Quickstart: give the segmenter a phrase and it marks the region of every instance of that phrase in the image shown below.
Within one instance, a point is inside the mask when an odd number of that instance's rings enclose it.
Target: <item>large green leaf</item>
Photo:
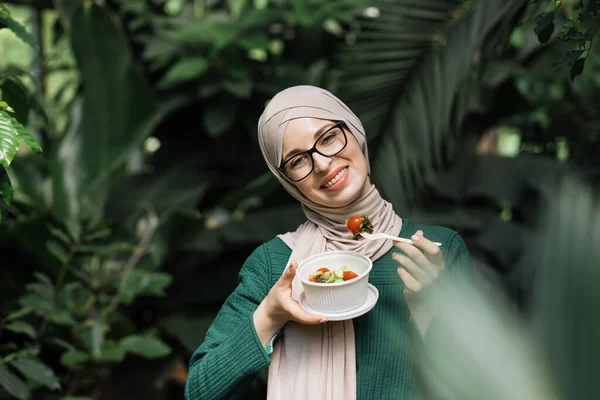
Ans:
[[[70,222],[70,230],[77,234],[77,225],[73,222],[83,215],[98,216],[107,190],[107,181],[113,172],[125,162],[130,152],[144,140],[161,117],[153,91],[139,68],[135,65],[126,39],[108,11],[96,5],[86,3],[74,16],[72,28],[72,42],[84,85],[83,98],[79,108],[75,107],[76,117],[72,129],[67,133],[57,149],[52,166],[54,202],[59,215]]]
[[[102,349],[100,354],[96,359],[100,361],[111,362],[120,362],[124,360],[126,355],[125,350],[119,347],[117,343],[107,341],[103,344]]]
[[[600,306],[598,287],[600,280],[600,232],[600,190],[598,184],[598,176],[588,178],[566,174],[554,182],[554,187],[546,195],[538,233],[528,247],[530,255],[526,258],[531,268],[536,272],[533,312],[536,318],[536,332],[548,356],[546,360],[552,368],[564,399],[573,399],[597,397],[599,388],[597,372],[600,367],[600,343],[597,339],[600,328],[600,315],[597,311]]]
[[[208,60],[202,57],[191,57],[187,58],[184,58],[176,63],[174,66],[169,69],[164,79],[164,84],[168,86],[179,83],[196,79],[206,72],[210,65]]]
[[[159,358],[168,355],[171,351],[170,347],[157,338],[147,335],[132,335],[124,338],[120,341],[119,346],[123,349],[130,353],[142,356],[148,358]]]
[[[61,387],[57,377],[51,369],[35,357],[31,356],[27,357],[19,357],[12,361],[11,363],[18,371],[30,380],[53,390],[60,389]]]
[[[2,4],[0,4],[0,29],[4,28],[8,28],[10,30],[18,37],[26,43],[35,48],[37,48],[36,42],[32,34],[27,31],[21,24],[12,18],[8,9]]]
[[[459,126],[466,110],[455,110],[457,95],[468,81],[484,46],[497,45],[486,41],[487,36],[520,10],[525,0],[455,1],[406,1],[382,1],[372,4],[380,9],[381,16],[365,24],[356,46],[348,46],[343,55],[345,74],[344,91],[339,94],[359,116],[365,125],[369,136],[379,136],[376,156],[372,165],[375,180],[387,199],[401,212],[414,205],[415,196],[424,185],[425,179],[442,165],[456,139],[455,127]],[[470,103],[463,99],[459,105]]]
[[[11,117],[7,111],[0,111],[0,165],[7,167],[9,166],[19,148],[20,141],[17,129],[13,126]]]
[[[28,336],[34,340],[37,335],[37,334],[34,328],[29,324],[25,322],[21,321],[17,321],[9,323],[5,326],[5,330],[6,329],[13,332],[26,334]]]
[[[73,350],[69,350],[64,352],[61,356],[60,361],[61,364],[69,368],[76,368],[79,364],[87,362],[89,359],[89,355],[83,351]]]
[[[420,67],[420,62],[434,47],[450,20],[452,12],[460,8],[465,1],[457,0],[437,2],[391,1],[375,1],[373,5],[381,14],[375,19],[361,22],[362,33],[358,36],[358,42],[352,46],[344,46],[341,55],[344,65],[344,81],[340,94],[362,121],[366,128],[370,138],[379,134],[390,114],[404,85],[411,79],[412,72]]]
[[[10,371],[6,365],[0,364],[0,387],[4,388],[8,393],[17,398],[23,400],[27,399],[29,394],[29,390],[25,383],[17,376]]]
[[[153,272],[139,269],[132,271],[132,272],[123,288],[123,303],[128,305],[132,303],[136,297],[141,295],[164,296],[165,289],[169,286],[172,281],[171,276],[166,273],[160,272]]]
[[[11,116],[12,115],[7,115],[13,127],[14,127],[20,138],[22,138],[26,145],[32,150],[38,153],[42,153],[43,152],[42,148],[35,138],[31,134],[16,118]]]

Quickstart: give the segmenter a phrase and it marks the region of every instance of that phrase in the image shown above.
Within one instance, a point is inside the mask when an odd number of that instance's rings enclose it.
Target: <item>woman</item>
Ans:
[[[398,216],[370,182],[370,170],[365,134],[361,123],[346,105],[326,90],[309,86],[296,86],[278,93],[269,103],[259,121],[258,129],[260,146],[268,166],[288,192],[302,203],[307,219],[296,231],[281,235],[262,245],[250,255],[240,272],[238,287],[227,300],[207,333],[205,341],[192,356],[186,390],[187,400],[241,398],[258,372],[269,365],[268,398],[292,400],[367,399],[407,399],[419,397],[412,369],[412,352],[408,336],[415,327],[425,340],[436,310],[422,298],[421,292],[442,276],[453,273],[469,276],[471,272],[470,258],[463,240],[457,233],[446,228],[422,226]],[[294,277],[298,263],[308,256],[330,250],[353,250],[371,257],[373,265],[369,280],[379,291],[379,300],[371,311],[353,320],[328,323],[324,316],[308,314],[297,303],[300,285]],[[415,245],[385,240],[374,241],[353,240],[344,220],[353,215],[369,215],[375,231],[413,239]],[[443,242],[441,249],[432,241]]]

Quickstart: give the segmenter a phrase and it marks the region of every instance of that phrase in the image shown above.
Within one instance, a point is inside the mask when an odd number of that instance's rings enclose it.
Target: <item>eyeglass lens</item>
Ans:
[[[331,157],[337,154],[345,147],[346,143],[345,135],[342,130],[341,126],[337,126],[322,135],[316,142],[314,147],[315,151],[325,156]],[[313,169],[313,158],[309,152],[304,152],[296,155],[292,158],[288,160],[284,166],[284,173],[291,179],[295,181],[301,180],[310,174]]]

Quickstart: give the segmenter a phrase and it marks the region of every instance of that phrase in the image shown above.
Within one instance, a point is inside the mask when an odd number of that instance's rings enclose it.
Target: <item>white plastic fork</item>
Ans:
[[[404,243],[415,244],[412,240],[391,235],[383,233],[379,233],[371,234],[363,232],[364,233],[360,233],[360,235],[369,240],[388,239],[395,241],[404,242]],[[439,242],[433,242],[434,245],[440,246],[443,244]]]

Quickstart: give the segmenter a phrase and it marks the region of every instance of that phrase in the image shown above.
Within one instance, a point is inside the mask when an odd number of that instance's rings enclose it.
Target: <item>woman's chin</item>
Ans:
[[[335,191],[331,191],[319,190],[318,196],[314,196],[312,200],[313,201],[321,205],[334,208],[344,207],[353,202],[361,193],[361,191],[356,189],[349,185],[348,185],[343,188],[339,190]]]

